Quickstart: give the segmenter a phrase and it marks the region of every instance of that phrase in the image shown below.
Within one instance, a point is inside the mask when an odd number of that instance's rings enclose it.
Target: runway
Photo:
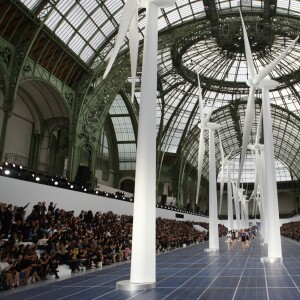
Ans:
[[[233,300],[253,300],[300,299],[300,244],[292,240],[282,237],[282,244],[283,262],[267,263],[261,263],[261,257],[267,256],[267,247],[261,245],[259,237],[253,240],[249,249],[243,252],[238,244],[232,251],[228,251],[224,238],[220,238],[220,251],[216,253],[208,253],[203,250],[208,247],[208,242],[182,248],[165,253],[157,255],[157,274],[156,287],[148,290],[131,292],[116,290],[116,282],[130,278],[130,262],[120,263],[110,266],[75,274],[70,277],[58,279],[51,279],[28,286],[16,288],[8,291],[0,292],[0,299],[5,300],[14,300],[37,299],[49,300],[68,299],[72,300],[93,299],[103,299],[124,300],[128,299],[141,300],[183,299],[188,300],[204,299],[215,300]]]

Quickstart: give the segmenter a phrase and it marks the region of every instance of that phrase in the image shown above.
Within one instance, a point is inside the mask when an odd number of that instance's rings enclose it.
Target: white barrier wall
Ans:
[[[133,215],[133,203],[129,202],[80,192],[34,183],[2,176],[0,176],[0,202],[20,206],[25,206],[29,201],[30,203],[26,210],[27,215],[31,212],[34,205],[41,201],[41,202],[45,201],[47,209],[50,202],[58,203],[56,207],[68,211],[74,210],[74,215],[78,216],[81,210],[92,210],[94,213],[100,211],[104,213],[110,211],[119,215]],[[183,221],[208,222],[208,218],[169,210],[157,208],[156,213],[157,217],[180,220]]]
[[[0,176],[0,202],[20,206],[25,206],[29,201],[30,203],[26,210],[27,214],[30,213],[34,205],[41,201],[46,201],[46,208],[52,202],[57,203],[57,207],[69,211],[74,210],[76,216],[78,216],[81,210],[92,210],[94,213],[98,211],[105,212],[111,211],[116,214],[121,215],[132,215],[133,211],[133,203],[125,201],[79,192],[25,181],[14,179],[8,177]],[[170,210],[157,208],[156,211],[156,216],[161,218],[174,219],[184,221],[209,222],[208,217],[198,216]],[[280,219],[281,224],[297,221],[300,221],[300,215],[299,215],[292,218]],[[259,219],[249,220],[254,225],[261,222]],[[219,220],[218,223],[227,226],[227,220]]]

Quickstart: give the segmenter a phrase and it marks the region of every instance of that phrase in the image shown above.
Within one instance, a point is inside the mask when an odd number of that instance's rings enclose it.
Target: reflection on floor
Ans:
[[[300,299],[300,245],[296,242],[282,237],[283,263],[262,263],[260,258],[267,255],[267,246],[261,246],[259,238],[253,240],[249,249],[242,251],[240,245],[235,246],[232,251],[227,251],[227,245],[224,238],[220,238],[220,251],[216,253],[208,253],[203,250],[208,247],[208,242],[172,251],[157,256],[157,275],[156,288],[143,291],[128,292],[116,290],[116,282],[129,279],[130,269],[130,263],[117,264],[113,266],[77,274],[65,279],[49,280],[45,282],[39,282],[34,285],[23,287],[0,293],[0,298],[4,300],[43,299],[49,300],[68,299],[106,299],[121,300],[130,299],[139,300],[176,299],[193,300],[197,299],[222,300],[230,299],[240,300],[245,299],[250,300],[254,299],[261,300],[265,299],[272,300],[280,299],[284,300],[293,299]]]

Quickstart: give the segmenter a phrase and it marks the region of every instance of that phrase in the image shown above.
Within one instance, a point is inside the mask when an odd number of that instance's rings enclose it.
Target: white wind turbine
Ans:
[[[234,161],[230,160],[227,163],[227,193],[228,211],[228,230],[232,230],[234,229],[233,222],[233,207],[232,203],[233,199],[232,192],[232,185],[231,174],[231,170],[234,165]]]
[[[110,59],[103,76],[103,79],[105,79],[110,71],[117,56],[127,33],[129,30],[129,45],[130,55],[131,69],[132,91],[132,100],[134,96],[135,87],[136,75],[138,55],[139,39],[138,24],[138,0],[127,0],[124,6],[122,14],[122,18],[119,27],[119,29],[115,44]]]
[[[259,206],[257,202],[258,201],[257,197],[257,193],[259,190],[261,194],[263,190],[263,178],[261,169],[263,168],[261,157],[261,152],[263,149],[263,145],[260,144],[261,125],[262,121],[262,113],[261,111],[260,115],[257,128],[256,139],[254,144],[249,144],[248,147],[251,151],[255,168],[255,180],[254,189],[249,199],[249,200],[253,199],[253,208],[252,217],[254,217],[255,213],[255,209]]]
[[[200,130],[199,142],[198,153],[198,166],[197,183],[196,200],[196,204],[198,204],[199,193],[200,187],[201,177],[203,165],[204,156],[205,152],[205,136],[204,138],[206,128],[212,113],[213,109],[204,117],[204,108],[202,95],[202,91],[200,81],[199,74],[197,75],[198,79],[198,85],[199,97],[198,95],[199,102],[200,122],[199,126]]]
[[[144,42],[140,105],[136,164],[135,195],[133,214],[132,252],[130,280],[121,281],[117,283],[117,289],[128,290],[139,290],[154,287],[156,282],[156,257],[155,253],[156,239],[155,231],[156,211],[156,121],[157,63],[158,31],[158,9],[162,7],[168,7],[174,5],[177,0],[127,0],[124,6],[118,34],[112,55],[104,75],[106,77],[118,53],[127,32],[130,28],[130,47],[133,90],[134,91],[136,72],[138,45],[137,15],[138,11],[138,7],[146,7],[146,20],[144,36]]]
[[[215,140],[214,136],[215,130],[218,130],[222,127],[216,123],[210,123],[209,120],[213,111],[214,105],[208,114],[204,118],[203,106],[203,102],[201,89],[199,76],[198,74],[199,98],[199,103],[200,117],[201,123],[199,124],[200,132],[199,142],[198,159],[198,174],[197,183],[196,204],[198,203],[199,191],[203,162],[205,150],[205,140],[204,136],[206,128],[209,132],[209,248],[204,250],[207,252],[212,252],[219,251],[218,220],[217,210],[216,175],[215,152]]]
[[[286,56],[288,52],[295,44],[299,37],[298,37],[289,45],[285,51],[284,51],[275,59],[261,70],[260,72],[256,73],[255,69],[252,55],[250,45],[242,15],[240,10],[244,39],[245,51],[249,76],[249,78],[245,81],[250,88],[246,110],[244,127],[241,159],[240,163],[238,179],[237,183],[239,186],[240,181],[245,158],[248,144],[255,115],[255,102],[254,95],[256,88],[270,88],[270,83],[274,84],[274,81],[270,82],[270,79],[267,78],[270,73],[281,60]]]
[[[245,199],[246,195],[244,193],[245,189],[241,188],[238,188],[237,186],[238,196],[238,200],[240,204],[241,221],[241,225],[244,230],[245,228]]]
[[[208,122],[206,126],[209,131],[209,248],[205,249],[206,252],[214,252],[219,251],[219,244],[218,223],[218,218],[217,195],[216,171],[215,148],[215,131],[220,129],[221,125],[214,123]]]
[[[288,52],[295,44],[299,37],[298,37],[275,59],[258,73],[256,74],[250,46],[245,26],[241,12],[240,12],[243,30],[245,49],[248,71],[250,76],[246,82],[250,88],[246,111],[243,137],[243,141],[241,159],[238,180],[239,185],[247,148],[255,113],[254,93],[256,88],[262,89],[263,119],[264,124],[265,162],[265,172],[266,176],[264,181],[265,193],[263,201],[270,201],[265,212],[267,214],[268,230],[269,239],[268,246],[268,257],[262,259],[266,261],[282,260],[282,254],[279,217],[278,200],[275,171],[275,163],[273,139],[272,128],[270,103],[269,102],[269,89],[276,87],[278,83],[271,79],[267,78],[274,67],[286,56]]]
[[[220,198],[219,211],[219,215],[221,214],[222,202],[223,197],[224,183],[225,173],[224,169],[227,163],[232,152],[232,150],[225,158],[224,156],[224,152],[221,139],[220,133],[218,132],[220,146],[221,162],[220,160],[221,168],[220,174],[221,172],[220,179]],[[226,182],[228,183],[226,184],[231,184],[231,180],[230,183]]]
[[[233,173],[233,179],[230,181],[232,182],[233,198],[235,206],[236,220],[235,229],[236,229],[240,230],[241,228],[240,209],[240,207],[238,191],[236,179]]]

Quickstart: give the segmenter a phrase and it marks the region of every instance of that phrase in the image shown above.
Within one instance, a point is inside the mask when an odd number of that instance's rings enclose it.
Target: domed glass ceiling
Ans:
[[[248,87],[244,82],[248,75],[243,46],[239,8],[243,14],[254,56],[255,69],[259,70],[277,56],[299,33],[300,2],[295,0],[259,1],[244,0],[222,1],[177,0],[172,7],[159,10],[159,27],[160,35],[158,59],[158,79],[157,132],[160,133],[159,150],[166,152],[186,154],[190,163],[196,168],[199,132],[198,91],[196,76],[199,72],[205,105],[205,114],[214,105],[215,111],[211,118],[221,123],[223,127],[220,131],[226,155],[234,146],[237,152],[241,144],[241,136],[243,129],[245,109],[248,93]],[[37,11],[39,16],[52,31],[86,63],[92,70],[105,65],[111,53],[125,0],[87,0],[75,1],[63,0],[57,1],[21,0],[33,12]],[[300,174],[300,159],[297,154],[300,147],[299,127],[300,59],[299,41],[294,48],[271,73],[270,77],[280,82],[279,87],[269,92],[272,109],[275,151],[276,158],[281,161],[299,178]],[[142,42],[145,23],[145,11],[142,7],[139,11],[140,42]],[[256,119],[260,112],[261,92],[256,90]],[[127,51],[129,41],[125,39],[121,51]],[[251,140],[255,137],[257,121],[254,123]],[[207,176],[207,161],[205,161],[203,175]],[[50,12],[50,16],[44,20],[45,11]],[[135,95],[139,103],[139,93],[138,88]],[[221,154],[217,151],[218,160]]]

